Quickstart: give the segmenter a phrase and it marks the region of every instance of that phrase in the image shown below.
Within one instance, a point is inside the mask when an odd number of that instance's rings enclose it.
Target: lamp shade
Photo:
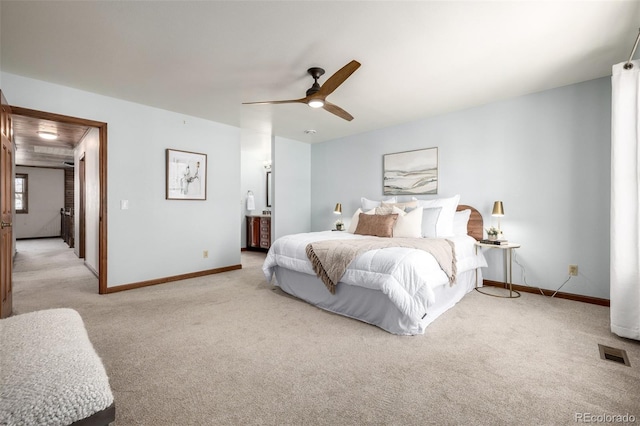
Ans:
[[[502,201],[495,201],[493,207],[492,216],[500,217],[504,216],[504,212],[503,205]]]
[[[342,208],[341,203],[337,203],[335,207],[334,212],[336,214],[341,214],[342,212]]]

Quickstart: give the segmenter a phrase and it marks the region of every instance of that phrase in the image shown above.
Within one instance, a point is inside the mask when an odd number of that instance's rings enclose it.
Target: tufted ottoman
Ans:
[[[73,309],[52,309],[23,314],[0,320],[0,425],[106,425],[115,420],[115,408],[114,401],[106,372],[88,337],[82,318]]]

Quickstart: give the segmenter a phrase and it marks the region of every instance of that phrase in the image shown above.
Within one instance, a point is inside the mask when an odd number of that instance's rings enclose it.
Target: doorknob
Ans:
[[[13,225],[9,222],[0,221],[2,222],[0,222],[1,224],[1,228],[3,229],[7,227],[11,227]]]

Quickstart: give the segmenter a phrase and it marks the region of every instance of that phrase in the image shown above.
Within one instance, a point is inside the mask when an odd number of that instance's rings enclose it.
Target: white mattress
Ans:
[[[433,257],[424,251],[402,248],[384,249],[368,252],[354,259],[336,288],[336,292],[333,296],[314,274],[304,249],[309,242],[326,239],[363,238],[356,235],[345,233],[320,232],[285,236],[273,243],[262,269],[269,281],[275,273],[277,285],[290,294],[326,310],[373,324],[391,333],[404,335],[423,334],[428,324],[456,303],[482,280],[479,268],[486,266],[486,261],[481,252],[476,254],[474,238],[466,236],[450,237],[455,244],[458,270],[456,283],[449,286],[448,279]]]

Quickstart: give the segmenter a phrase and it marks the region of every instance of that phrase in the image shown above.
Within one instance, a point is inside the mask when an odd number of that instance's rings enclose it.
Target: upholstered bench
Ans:
[[[105,369],[90,341],[80,315],[72,309],[52,309],[18,315],[0,320],[0,425],[107,425],[115,420],[115,408],[113,396]]]

